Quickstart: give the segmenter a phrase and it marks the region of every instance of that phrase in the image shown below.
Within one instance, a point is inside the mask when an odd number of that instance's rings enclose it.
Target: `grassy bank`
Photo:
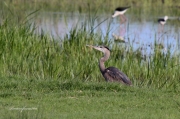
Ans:
[[[134,87],[130,87],[122,86],[118,84],[114,83],[98,82],[65,81],[45,80],[24,79],[11,77],[12,78],[4,78],[0,77],[1,81],[0,85],[1,89],[0,94],[0,110],[1,118],[7,119],[11,118],[16,119],[31,119],[29,118],[37,119],[44,118],[42,119],[74,118],[103,118],[107,119],[111,118],[115,118],[137,119],[141,118],[143,119],[152,118],[179,119],[180,110],[179,93],[171,91],[156,90],[152,89]],[[34,110],[26,110],[29,108],[34,108]],[[19,107],[19,110],[15,109]]]

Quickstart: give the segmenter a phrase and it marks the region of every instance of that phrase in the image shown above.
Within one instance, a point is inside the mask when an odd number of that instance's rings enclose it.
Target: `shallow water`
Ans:
[[[64,36],[69,34],[70,30],[76,27],[80,28],[84,22],[87,22],[87,28],[89,28],[89,33],[90,31],[90,27],[93,26],[95,32],[103,36],[104,37],[108,31],[109,33],[109,40],[114,40],[113,36],[112,35],[114,34],[118,36],[122,36],[127,44],[133,44],[135,49],[141,47],[149,50],[154,48],[152,48],[152,47],[155,41],[164,45],[164,50],[166,51],[169,45],[170,47],[171,45],[171,51],[174,51],[179,46],[180,36],[180,29],[177,24],[172,24],[173,22],[179,20],[175,18],[177,17],[170,17],[170,15],[162,31],[162,27],[157,21],[157,19],[164,16],[157,16],[149,18],[142,18],[138,19],[137,16],[133,15],[126,15],[127,20],[125,23],[121,24],[119,16],[113,19],[112,19],[110,14],[102,15],[97,16],[97,14],[95,20],[87,14],[70,13],[50,12],[40,12],[35,18],[34,16],[33,22],[35,22],[38,27],[37,31],[38,31],[39,34],[42,31],[51,35],[57,39],[63,39]],[[90,18],[95,21],[93,25],[89,22]]]

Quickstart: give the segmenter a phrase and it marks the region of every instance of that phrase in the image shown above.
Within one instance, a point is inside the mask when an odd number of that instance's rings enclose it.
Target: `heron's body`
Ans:
[[[114,67],[109,67],[104,70],[106,71],[101,72],[103,76],[106,80],[106,81],[113,82],[120,82],[124,84],[131,85],[131,82],[127,76],[122,72],[118,69]]]
[[[104,57],[102,57],[99,61],[99,67],[101,72],[103,76],[107,82],[120,82],[127,85],[132,85],[132,84],[128,77],[122,72],[118,69],[114,67],[111,67],[105,68],[104,62],[108,60],[110,55],[110,52],[108,48],[104,46],[92,46],[88,45],[89,47],[93,47],[95,49],[100,51],[104,53]]]

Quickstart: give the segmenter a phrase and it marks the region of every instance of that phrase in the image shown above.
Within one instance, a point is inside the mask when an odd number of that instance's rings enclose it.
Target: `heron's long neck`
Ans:
[[[104,57],[101,58],[99,62],[99,67],[101,72],[104,72],[105,71],[105,67],[104,62],[108,60],[110,55],[110,54],[109,50],[108,52],[104,53]]]

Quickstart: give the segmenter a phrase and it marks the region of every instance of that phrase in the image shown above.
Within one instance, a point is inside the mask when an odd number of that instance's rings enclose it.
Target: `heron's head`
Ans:
[[[85,46],[91,47],[104,53],[109,52],[110,51],[108,47],[106,46],[97,46],[87,45]]]
[[[164,18],[165,22],[168,18],[168,16],[165,16]]]

